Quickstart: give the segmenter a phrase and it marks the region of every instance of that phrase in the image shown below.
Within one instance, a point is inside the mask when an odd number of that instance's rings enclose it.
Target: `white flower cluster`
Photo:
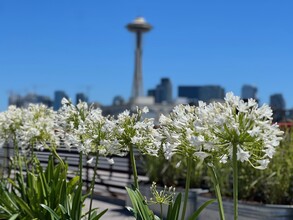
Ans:
[[[23,111],[15,106],[9,106],[7,111],[3,112],[0,113],[0,147],[2,147],[4,143],[10,140],[16,140],[16,137],[19,130],[22,125],[23,117]]]
[[[120,146],[121,151],[129,151],[129,145],[136,146],[142,153],[156,156],[161,144],[160,140],[160,136],[158,132],[154,127],[154,118],[144,118],[142,121],[142,114],[148,112],[148,108],[145,107],[142,109],[137,108],[137,112],[132,114],[127,110],[119,114],[118,118],[115,122],[116,126],[114,130],[114,136],[118,138],[115,142],[118,147]]]
[[[203,159],[208,155],[203,149],[203,145],[205,142],[204,136],[200,134],[202,130],[196,126],[198,119],[196,113],[196,109],[194,106],[184,105],[177,105],[173,110],[168,116],[161,115],[159,120],[160,124],[160,128],[159,130],[162,136],[163,147],[163,151],[166,158],[169,159],[176,153],[181,155],[184,157],[194,157]]]
[[[104,156],[113,155],[125,155],[129,150],[129,145],[134,146],[142,152],[147,154],[156,155],[160,146],[159,138],[159,134],[154,127],[153,119],[146,118],[141,120],[142,114],[148,112],[147,108],[141,109],[137,109],[136,113],[132,114],[128,111],[119,114],[118,118],[108,117],[103,117],[101,109],[90,106],[84,102],[79,102],[76,106],[66,99],[62,99],[62,108],[57,112],[43,105],[36,105],[32,104],[27,108],[17,108],[14,106],[10,106],[7,111],[0,113],[0,138],[1,146],[6,142],[13,140],[15,145],[19,145],[22,149],[24,153],[32,148],[42,149],[45,147],[57,147],[61,145],[61,140],[67,148],[75,148],[84,154],[97,153]]]
[[[18,135],[18,140],[20,140],[20,145],[23,151],[29,150],[30,146],[34,146],[38,149],[42,149],[47,146],[49,142],[52,147],[56,147],[59,143],[59,138],[55,134],[55,120],[56,114],[53,110],[48,108],[44,105],[38,105],[30,104],[27,109],[22,109],[23,112],[22,117],[22,125],[19,130]]]
[[[142,153],[156,156],[161,146],[165,156],[169,160],[175,153],[190,158],[203,160],[212,158],[224,163],[232,156],[232,151],[237,152],[237,159],[242,162],[247,161],[254,167],[260,169],[265,169],[275,152],[275,148],[279,145],[283,132],[279,129],[277,124],[272,124],[272,109],[266,105],[259,107],[255,100],[249,99],[247,103],[231,93],[227,93],[224,102],[214,102],[207,105],[200,101],[198,107],[186,105],[177,105],[168,116],[161,115],[159,129],[155,129],[154,118],[144,118],[143,114],[148,112],[148,108],[138,109],[135,113],[131,113],[127,110],[119,114],[117,118],[103,116],[101,110],[89,106],[84,102],[74,105],[66,99],[62,99],[63,106],[57,113],[43,105],[31,105],[26,109],[20,109],[10,105],[7,111],[0,113],[0,144],[12,140],[21,145],[25,149],[30,146],[41,148],[47,143],[53,147],[58,147],[61,139],[68,148],[74,147],[85,154],[98,153],[105,156],[110,155],[124,155],[130,150],[129,146],[134,146]]]
[[[213,157],[224,163],[232,156],[232,150],[235,145],[237,149],[237,159],[242,162],[247,161],[254,167],[258,169],[265,169],[275,152],[275,148],[279,145],[283,132],[279,129],[277,124],[272,124],[272,111],[269,106],[264,105],[259,108],[255,100],[249,99],[247,103],[231,93],[227,93],[224,102],[214,102],[207,105],[200,101],[198,107],[184,106],[177,106],[169,116],[161,116],[160,120],[161,124],[161,132],[164,137],[163,149],[167,158],[170,158],[174,153],[178,153],[184,156],[203,159],[207,157]]]
[[[42,149],[47,142],[57,145],[58,141],[54,133],[55,122],[55,112],[43,105],[36,105],[30,104],[27,109],[16,108],[15,106],[9,106],[8,111],[0,113],[0,139],[2,144],[11,140],[16,144],[20,145],[23,152],[27,151],[30,146],[35,146],[39,149]]]
[[[114,123],[106,117],[102,116],[102,111],[98,108],[96,109],[89,105],[85,102],[80,102],[75,106],[68,100],[64,98],[62,101],[63,106],[58,113],[58,128],[61,137],[64,141],[65,146],[69,148],[74,147],[86,154],[100,152],[98,153],[105,156],[109,154],[113,154],[118,153],[112,150],[106,148],[103,144],[107,140],[111,139],[112,130],[113,130]]]

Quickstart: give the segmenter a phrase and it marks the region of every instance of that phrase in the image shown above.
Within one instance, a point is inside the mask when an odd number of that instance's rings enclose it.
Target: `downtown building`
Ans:
[[[272,94],[270,97],[270,105],[273,111],[273,121],[276,122],[286,121],[286,106],[285,99],[284,99],[282,94],[280,93],[275,93],[277,94]]]
[[[168,78],[162,78],[160,84],[157,85],[155,89],[152,89],[148,90],[148,96],[154,97],[155,101],[155,103],[162,103],[169,104],[173,103],[172,90],[172,84],[170,79]]]
[[[199,101],[203,101],[207,103],[209,103],[215,101],[221,101],[224,99],[225,95],[225,89],[218,85],[207,85],[205,86],[179,86],[178,89],[178,97],[181,98],[186,98],[189,104],[197,105]]]
[[[249,101],[247,100],[251,98],[253,99],[257,101],[257,102],[259,101],[257,97],[257,87],[250,85],[243,85],[242,87],[241,94],[241,98],[245,101]]]

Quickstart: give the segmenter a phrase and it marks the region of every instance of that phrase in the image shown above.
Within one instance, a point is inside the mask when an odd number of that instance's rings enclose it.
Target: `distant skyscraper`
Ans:
[[[221,86],[215,85],[208,85],[206,86],[202,86],[200,89],[200,95],[199,100],[201,100],[205,102],[212,102],[210,101],[220,100],[224,99],[225,94],[225,90]]]
[[[205,86],[179,86],[178,89],[178,96],[188,98],[190,102],[198,104],[196,103],[200,100],[206,102],[210,102],[216,100],[220,100],[224,99],[225,94],[225,90],[221,86],[215,85],[209,85]]]
[[[37,98],[37,103],[41,103],[49,107],[52,107],[53,103],[52,99],[50,97],[46,96],[42,96],[38,95]]]
[[[63,98],[67,98],[68,100],[68,96],[64,91],[58,90],[60,91],[55,91],[54,96],[54,101],[53,108],[55,111],[59,110],[59,107],[60,109],[62,105],[61,102]]]
[[[78,105],[79,101],[84,102],[88,102],[88,97],[83,93],[77,93],[76,96],[76,105],[77,103]]]
[[[142,69],[142,37],[143,33],[150,31],[152,28],[152,26],[146,22],[144,18],[140,17],[137,17],[133,22],[127,25],[127,29],[132,32],[136,33],[136,40],[135,61],[135,66],[133,83],[132,88],[132,92],[131,97],[133,100],[139,97],[143,96],[143,90]]]
[[[155,99],[155,103],[171,103],[173,102],[172,91],[172,86],[171,82],[169,78],[162,78],[160,84],[155,87],[157,88],[149,90],[148,89],[148,94],[149,96],[153,96]]]
[[[278,93],[279,94],[274,94],[270,96],[270,105],[273,111],[273,117],[274,121],[279,122],[284,120],[286,116],[285,114],[285,110],[286,106],[285,101],[282,94]]]
[[[147,93],[148,97],[149,96],[155,97],[156,95],[156,89],[149,89]]]
[[[284,99],[282,94],[278,93],[279,94],[274,94],[270,96],[270,104],[271,108],[275,110],[278,109],[284,109],[286,108],[285,99]]]
[[[242,89],[242,93],[241,98],[244,100],[249,100],[247,99],[252,98],[256,100],[257,100],[257,87],[250,85],[243,85]]]

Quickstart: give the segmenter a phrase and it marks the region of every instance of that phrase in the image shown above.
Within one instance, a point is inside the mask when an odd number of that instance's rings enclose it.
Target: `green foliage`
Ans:
[[[182,194],[180,193],[179,193],[176,198],[174,204],[172,203],[170,203],[168,207],[167,218],[169,220],[174,219],[174,220],[179,218],[180,207],[181,205]]]
[[[34,172],[30,171],[27,172],[26,179],[20,173],[16,172],[16,176],[15,180],[8,179],[8,182],[1,181],[0,188],[0,219],[7,219],[12,218],[26,220],[37,219],[41,220],[46,219],[66,219],[79,220],[82,216],[82,210],[85,198],[82,194],[82,183],[77,176],[68,181],[67,178],[67,165],[60,163],[55,166],[53,156],[50,156],[46,169],[44,170],[37,158],[33,158],[34,164]],[[97,214],[94,214],[92,219],[99,219]]]
[[[134,188],[135,187],[131,188],[126,187],[127,192],[131,200],[132,204],[132,209],[131,207],[127,207],[129,211],[133,213],[134,217],[138,220],[159,220],[161,219],[157,216],[150,210],[149,205],[145,198],[143,196],[138,189]],[[166,219],[169,220],[178,220],[180,219],[179,215],[182,208],[181,206],[182,202],[182,194],[178,193],[174,202],[172,200],[168,205],[167,215]],[[207,206],[215,201],[215,199],[212,199],[207,201],[198,208],[188,219],[189,220],[196,220],[200,214]]]
[[[127,207],[129,211],[131,211],[136,219],[139,220],[157,220],[160,219],[156,216],[154,214],[149,208],[147,202],[138,189],[134,187],[132,188],[125,187],[132,203],[132,209],[131,207]]]

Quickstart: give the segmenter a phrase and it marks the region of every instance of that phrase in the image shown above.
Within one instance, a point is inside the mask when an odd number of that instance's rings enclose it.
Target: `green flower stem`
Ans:
[[[188,157],[187,160],[187,174],[185,187],[184,202],[182,214],[182,218],[180,219],[184,220],[185,218],[185,213],[186,213],[188,197],[190,185],[191,174],[192,168],[192,158]]]
[[[218,203],[219,212],[220,218],[221,220],[225,220],[224,210],[223,205],[221,193],[220,185],[217,174],[215,167],[211,166],[207,166],[211,169],[212,173],[212,178],[213,182],[216,195]]]
[[[24,179],[23,170],[22,161],[20,157],[19,148],[16,138],[14,138],[13,141],[14,149],[16,154],[15,157],[17,161],[17,165],[20,173],[20,177],[22,182],[21,187],[22,185],[22,192],[25,192],[24,183]],[[14,175],[14,178],[16,178],[16,175]],[[15,166],[16,168],[16,165]]]
[[[89,213],[88,220],[92,219],[91,218],[92,203],[93,199],[94,191],[95,181],[98,164],[99,152],[99,150],[96,154],[96,158],[95,162],[94,171],[93,179],[92,180],[90,189],[91,191],[91,196],[89,209]]]
[[[130,158],[133,172],[134,180],[134,185],[136,189],[139,189],[138,178],[136,166],[135,158],[133,150],[133,147],[130,143],[130,148],[129,146],[130,152]]]
[[[62,166],[62,167],[66,167],[65,166],[64,162],[62,158],[60,158],[59,154],[57,152],[55,147],[52,147],[52,151],[53,155],[57,158]]]
[[[233,166],[233,192],[234,210],[234,220],[237,220],[238,218],[238,170],[237,153],[237,145],[235,144],[233,144],[232,160]]]

